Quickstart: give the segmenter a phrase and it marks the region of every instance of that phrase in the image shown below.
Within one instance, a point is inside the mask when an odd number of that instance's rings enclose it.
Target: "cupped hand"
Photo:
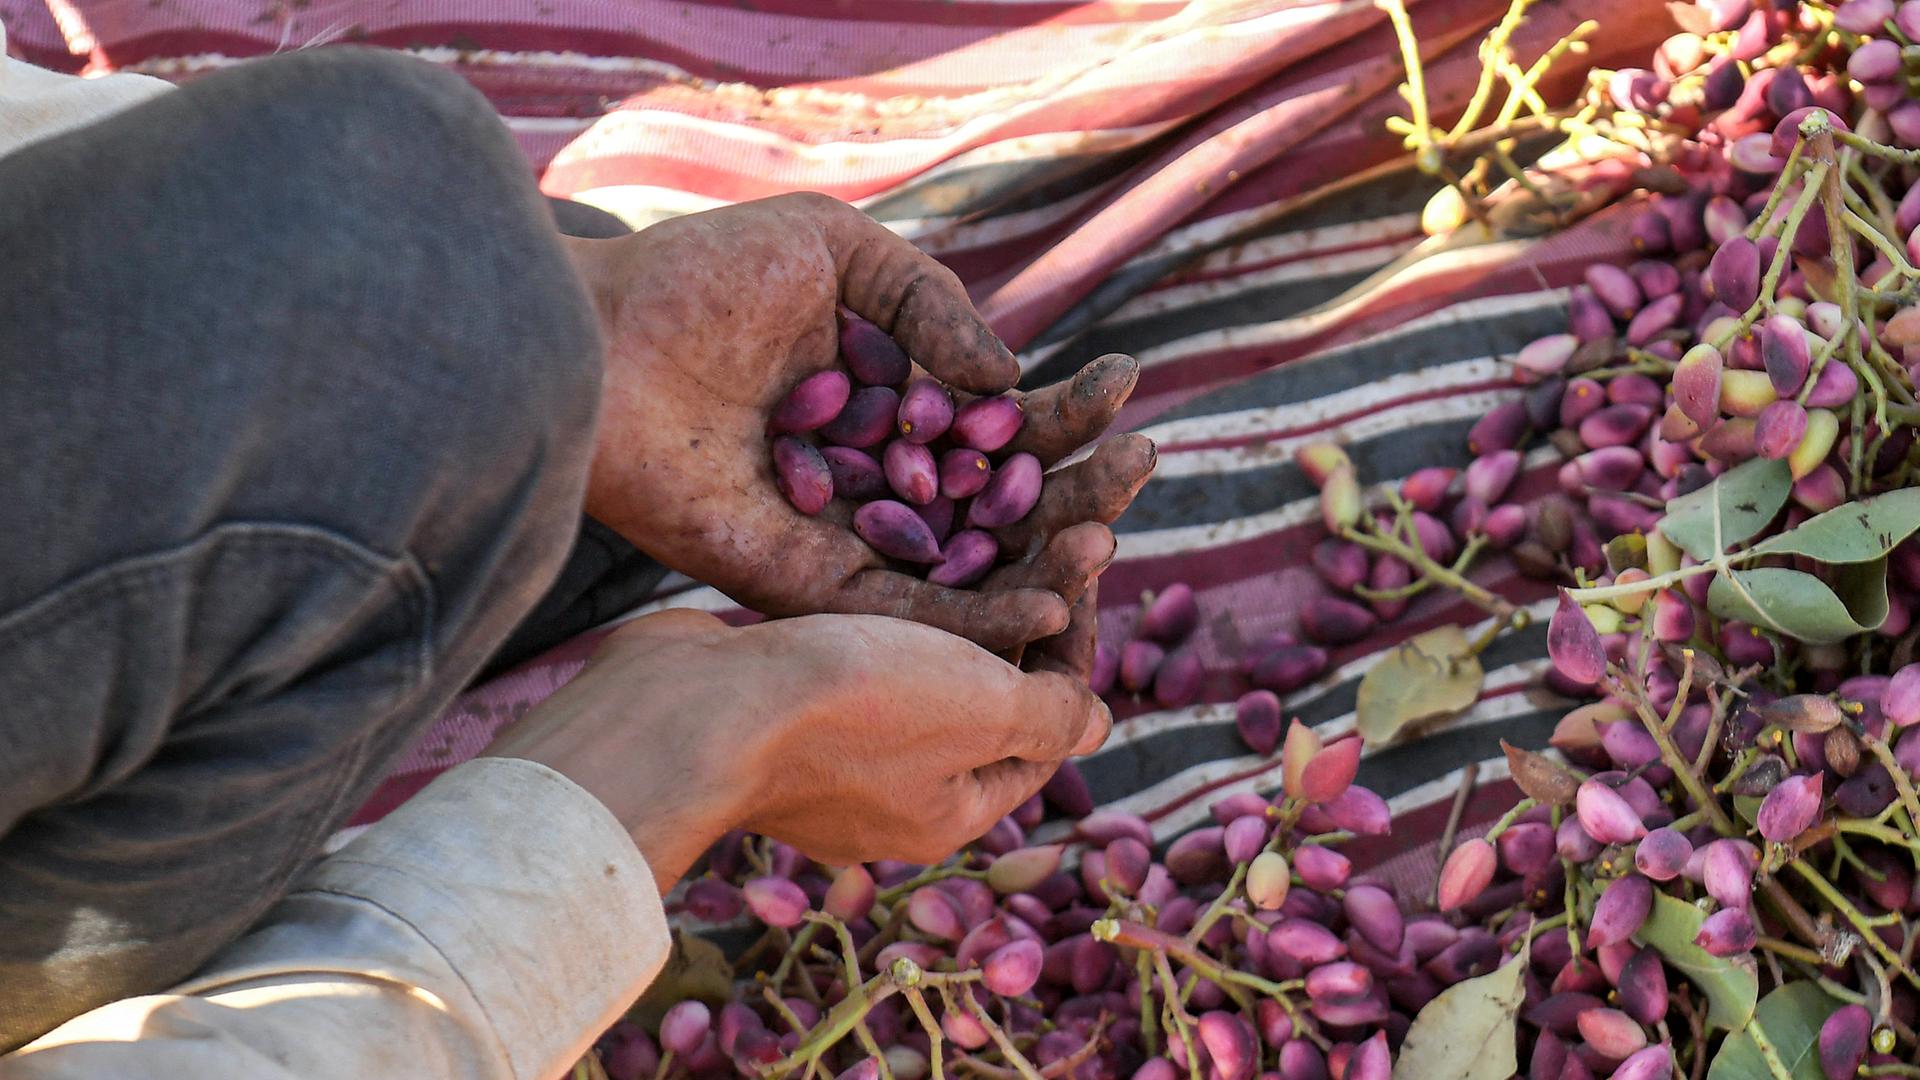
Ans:
[[[630,828],[664,890],[724,831],[741,827],[787,842],[830,865],[885,858],[934,863],[976,837],[1040,788],[1065,757],[1095,749],[1106,738],[1111,716],[1061,652],[1024,672],[959,637],[907,621],[873,616],[824,615],[775,621],[737,630],[702,612],[674,611],[639,618],[614,630],[579,675],[497,739],[488,754],[529,758],[559,770],[600,798]]]
[[[824,196],[802,194],[763,200],[663,222],[628,238],[568,241],[602,315],[608,354],[605,392],[586,510],[655,558],[754,609],[777,616],[832,612],[888,615],[923,622],[1000,651],[1064,632],[1085,582],[1061,576],[1091,572],[1083,559],[1041,558],[1058,535],[1080,522],[1110,523],[1126,508],[1154,465],[1154,447],[1141,435],[1120,436],[1048,477],[1041,501],[1025,519],[998,531],[1003,549],[1054,571],[1020,575],[1018,584],[973,590],[950,590],[894,570],[848,528],[848,511],[837,502],[816,519],[795,511],[774,485],[766,423],[770,410],[803,377],[838,363],[837,309],[842,304],[890,332],[922,369],[965,394],[1002,393],[1018,380],[1018,363],[979,318],[954,274],[859,211]],[[1067,382],[1022,396],[1027,421],[1011,450],[1027,450],[1049,467],[1103,433],[1135,384],[1139,368],[1129,357],[1104,356]]]

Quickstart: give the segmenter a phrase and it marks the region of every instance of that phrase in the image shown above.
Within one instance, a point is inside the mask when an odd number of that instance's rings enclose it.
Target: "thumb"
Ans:
[[[1110,710],[1083,680],[1058,671],[1038,671],[1021,674],[1011,708],[998,712],[1000,756],[1035,762],[1057,763],[1069,756],[1089,752],[1104,743],[1112,725]]]
[[[948,268],[858,210],[843,204],[820,217],[836,262],[842,301],[848,308],[889,332],[914,360],[940,381],[973,393],[992,394],[1012,388],[1020,376],[1019,364],[975,309],[959,278]]]

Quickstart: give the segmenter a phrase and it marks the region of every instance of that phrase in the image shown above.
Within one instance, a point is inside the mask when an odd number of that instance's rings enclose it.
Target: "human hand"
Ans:
[[[774,485],[765,420],[774,405],[805,376],[838,363],[837,308],[842,304],[890,331],[922,368],[961,392],[997,393],[1017,381],[1018,364],[974,312],[957,277],[864,214],[825,196],[802,194],[769,199],[667,221],[627,238],[568,241],[602,315],[608,352],[604,400],[586,510],[664,564],[714,586],[745,606],[776,616],[829,612],[882,614],[927,623],[1000,651],[1060,633],[1070,620],[1069,608],[1112,551],[1100,553],[1097,565],[1075,556],[1100,547],[1082,543],[1040,558],[1066,529],[1083,522],[1111,523],[1125,509],[1153,467],[1154,447],[1141,435],[1120,436],[1047,478],[1041,501],[1023,520],[996,532],[1002,548],[1047,571],[1018,574],[1019,585],[953,591],[894,570],[852,532],[844,505],[811,519],[794,510]],[[1022,396],[1028,420],[1009,451],[1026,450],[1050,467],[1103,432],[1133,387],[1139,368],[1129,357],[1102,357],[1067,382]]]
[[[1089,752],[1104,742],[1111,720],[1104,703],[1049,655],[1035,672],[1022,672],[970,642],[925,626],[885,617],[826,615],[774,621],[738,630],[705,613],[679,610],[639,618],[614,630],[580,674],[497,739],[488,754],[532,759],[556,769],[600,798],[632,832],[664,892],[724,831],[741,827],[787,842],[818,861],[836,865],[885,858],[934,863],[976,837],[1040,788],[1065,756]]]

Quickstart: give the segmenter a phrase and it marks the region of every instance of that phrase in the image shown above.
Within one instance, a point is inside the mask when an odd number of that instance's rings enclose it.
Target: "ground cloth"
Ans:
[[[1300,603],[1319,589],[1306,555],[1322,534],[1311,488],[1289,458],[1302,439],[1342,437],[1366,481],[1390,481],[1428,464],[1465,464],[1464,430],[1512,389],[1502,356],[1564,323],[1564,289],[1590,260],[1625,256],[1620,214],[1602,214],[1567,233],[1440,256],[1369,281],[1419,240],[1418,213],[1433,185],[1408,169],[1384,127],[1403,68],[1382,13],[1367,0],[1105,0],[422,0],[0,0],[12,47],[26,60],[64,71],[136,70],[182,81],[248,57],[340,41],[401,48],[464,74],[495,103],[551,194],[608,208],[632,224],[783,191],[817,189],[851,201],[953,266],[1038,383],[1110,350],[1137,354],[1146,370],[1120,427],[1148,432],[1161,446],[1159,471],[1119,526],[1119,554],[1102,587],[1101,635],[1123,641],[1142,591],[1189,581],[1204,613],[1197,644],[1210,670],[1203,704],[1175,711],[1120,705],[1112,742],[1083,766],[1098,800],[1147,814],[1164,838],[1198,822],[1222,793],[1277,787],[1277,765],[1250,754],[1231,726],[1240,643],[1293,627]],[[1491,819],[1510,797],[1496,739],[1539,745],[1564,705],[1534,687],[1544,662],[1544,621],[1493,646],[1479,704],[1415,743],[1369,752],[1359,774],[1403,815],[1394,840],[1355,853],[1395,875],[1431,873],[1434,840],[1464,765],[1482,763],[1470,821]],[[590,634],[467,693],[405,760],[358,821],[373,820],[570,677],[593,642]],[[1437,114],[1461,107],[1478,72],[1477,43],[1506,0],[1409,0]],[[1350,727],[1357,680],[1384,648],[1444,621],[1480,622],[1472,606],[1429,595],[1367,642],[1338,650],[1327,678],[1291,696],[1287,709],[1331,734]],[[1644,63],[1672,26],[1657,0],[1626,0],[1601,13],[1569,0],[1541,0],[1515,46],[1527,59],[1588,15],[1604,19],[1590,63]],[[1543,612],[1547,589],[1492,561],[1475,576],[1489,588]],[[751,619],[713,591],[671,578],[654,606],[686,605]],[[1546,449],[1530,456],[1522,492],[1550,491],[1557,459]]]

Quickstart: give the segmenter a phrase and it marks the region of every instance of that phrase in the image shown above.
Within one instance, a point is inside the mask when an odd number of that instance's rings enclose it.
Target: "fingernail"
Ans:
[[[1149,477],[1157,466],[1158,452],[1157,444],[1143,436],[1138,436],[1145,444],[1146,464],[1141,473],[1142,478]]]
[[[1049,620],[1048,624],[1051,628],[1047,636],[1053,636],[1065,632],[1071,621],[1071,610],[1069,605],[1055,594],[1055,598],[1060,601],[1054,612],[1054,617]]]
[[[1104,744],[1111,730],[1112,719],[1110,710],[1104,701],[1096,699],[1090,715],[1088,726],[1072,752],[1074,756],[1082,756],[1098,749]]]

